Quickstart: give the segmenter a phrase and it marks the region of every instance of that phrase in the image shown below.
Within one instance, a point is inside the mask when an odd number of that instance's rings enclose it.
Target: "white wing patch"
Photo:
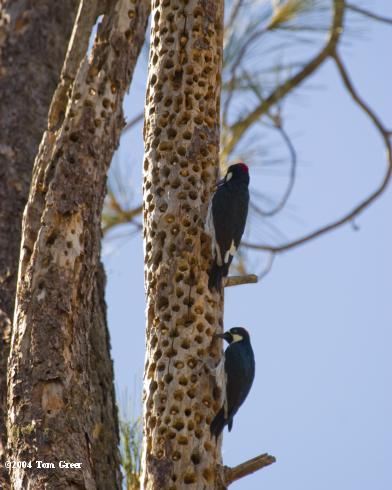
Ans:
[[[237,250],[234,243],[234,239],[231,244],[230,249],[225,253],[224,262],[227,263],[229,262],[230,256],[234,256]]]
[[[224,410],[224,417],[226,421],[228,417],[228,408],[227,389],[227,375],[225,371],[224,373],[224,392],[223,390],[224,396],[223,408]]]
[[[225,396],[224,405],[223,403],[224,415],[224,419],[227,420],[228,418],[228,405],[227,396]]]
[[[225,356],[223,355],[220,361],[216,367],[215,368],[215,374],[217,382],[219,387],[222,391],[223,395],[223,403],[224,415],[225,419],[227,419],[228,413],[227,390],[227,375],[225,369],[224,370],[225,364]]]
[[[205,231],[210,235],[211,239],[211,247],[212,255],[214,259],[216,258],[217,265],[222,266],[223,264],[220,249],[217,243],[215,233],[215,229],[213,220],[212,207],[212,200],[211,198],[208,209],[205,227]]]

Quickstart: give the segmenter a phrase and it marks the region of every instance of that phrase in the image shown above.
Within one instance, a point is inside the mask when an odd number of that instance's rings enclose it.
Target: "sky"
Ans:
[[[224,432],[223,457],[225,465],[235,465],[266,451],[278,458],[276,463],[232,485],[235,490],[332,490],[390,490],[392,486],[391,458],[392,454],[392,326],[391,322],[392,234],[391,228],[392,190],[390,185],[380,199],[355,220],[355,227],[347,225],[303,246],[277,256],[268,275],[257,284],[228,288],[225,293],[225,329],[244,325],[250,332],[256,359],[256,376],[250,395],[236,416],[232,433]],[[385,171],[384,149],[377,134],[343,89],[333,64],[329,62],[286,104],[286,129],[293,137],[299,164],[298,177],[286,211],[274,223],[283,237],[275,236],[276,244],[295,238],[341,216],[377,187]],[[139,413],[144,359],[145,302],[143,284],[143,254],[141,236],[130,237],[129,228],[124,227],[122,238],[104,240],[104,262],[108,276],[107,301],[117,392],[121,404],[127,391],[131,396],[134,413]],[[391,60],[392,25],[361,21],[360,33],[346,39],[342,50],[348,69],[358,91],[385,122],[392,127]],[[114,162],[129,169],[129,186],[136,186],[135,203],[140,192],[143,147],[140,126],[131,136],[125,136]],[[274,197],[287,181],[286,171],[272,172],[260,165],[256,156],[250,164],[252,188]],[[124,107],[129,119],[142,108],[145,89],[145,73],[141,62]],[[388,0],[374,0],[360,4],[392,18],[392,3]],[[270,223],[262,223],[256,234],[265,244],[271,237]],[[257,256],[251,255],[249,272],[259,273],[262,267]]]

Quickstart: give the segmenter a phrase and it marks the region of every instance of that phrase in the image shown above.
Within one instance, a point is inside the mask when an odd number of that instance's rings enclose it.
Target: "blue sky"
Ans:
[[[233,485],[235,489],[302,490],[390,490],[392,486],[391,458],[392,454],[392,331],[391,319],[392,237],[391,226],[392,194],[390,186],[382,198],[356,220],[358,231],[346,226],[304,246],[276,257],[272,270],[259,284],[226,289],[225,298],[225,328],[244,325],[250,331],[256,358],[256,378],[249,397],[235,418],[233,431],[224,433],[223,455],[225,464],[234,465],[265,451],[277,457],[277,463]],[[286,128],[293,136],[299,159],[299,174],[287,210],[274,222],[287,239],[294,238],[334,219],[350,209],[377,186],[385,170],[384,149],[377,134],[344,91],[332,63],[328,62],[286,106]],[[144,359],[144,307],[142,242],[140,236],[105,241],[104,258],[108,277],[107,298],[117,390],[120,396],[125,391],[140,394]],[[371,22],[361,22],[361,35],[351,36],[344,45],[343,54],[357,89],[390,127],[392,126],[391,57],[392,26]],[[116,159],[131,168],[130,183],[139,186],[143,148],[140,127],[130,136],[125,136]],[[252,185],[263,193],[285,187],[286,177],[283,171],[272,174],[250,160]],[[142,108],[145,88],[145,76],[140,66],[126,103],[126,114],[130,118]],[[392,18],[392,3],[387,0],[360,3]],[[257,233],[261,240],[268,242],[268,226],[266,222]],[[252,255],[250,263],[259,271],[258,260]],[[135,410],[139,411],[141,403],[135,400]]]

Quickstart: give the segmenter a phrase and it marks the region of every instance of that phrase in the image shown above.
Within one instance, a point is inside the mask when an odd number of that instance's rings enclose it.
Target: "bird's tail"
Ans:
[[[224,415],[224,410],[222,407],[220,410],[214,418],[211,423],[210,427],[211,435],[215,437],[217,439],[222,432],[226,423],[226,421]]]
[[[221,292],[222,288],[222,280],[225,275],[227,275],[227,267],[226,265],[222,266],[217,265],[217,264],[218,263],[214,262],[209,272],[209,279],[208,286],[211,292],[214,288],[217,292]]]

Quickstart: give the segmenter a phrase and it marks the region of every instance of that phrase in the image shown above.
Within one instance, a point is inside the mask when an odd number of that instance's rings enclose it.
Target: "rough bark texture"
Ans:
[[[210,437],[209,425],[219,406],[221,394],[212,367],[217,364],[222,346],[213,342],[213,334],[222,329],[222,299],[218,294],[212,295],[207,288],[210,256],[210,242],[204,231],[204,223],[209,199],[216,181],[219,156],[219,110],[222,54],[223,15],[223,1],[197,0],[155,0],[153,4],[149,74],[145,115],[144,206],[145,281],[147,296],[147,345],[144,387],[144,421],[145,441],[143,459],[142,489],[149,490],[214,488],[217,465],[221,462],[220,443]]]
[[[0,2],[0,201],[0,410],[0,488],[6,488],[6,475],[2,475],[6,440],[5,422],[6,386],[6,366],[8,356],[15,297],[23,211],[28,196],[34,159],[37,153],[39,143],[46,126],[49,105],[57,83],[75,16],[78,0],[65,0],[61,2],[24,0],[16,2],[8,1]]]
[[[101,231],[100,220],[105,191],[106,173],[123,126],[122,101],[131,79],[138,54],[143,43],[149,8],[148,2],[123,0],[111,2],[99,28],[91,56],[78,62],[82,53],[78,43],[84,47],[93,18],[100,10],[89,11],[95,2],[83,1],[58,89],[51,107],[48,129],[45,134],[34,166],[32,187],[23,221],[23,232],[14,327],[9,365],[8,417],[10,459],[53,462],[56,467],[48,469],[12,469],[11,480],[15,489],[69,488],[104,489],[120,488],[117,447],[118,437],[110,359],[102,346],[109,345],[104,316],[103,289],[97,286],[103,282],[99,261]],[[82,469],[59,469],[59,460],[82,463]]]

